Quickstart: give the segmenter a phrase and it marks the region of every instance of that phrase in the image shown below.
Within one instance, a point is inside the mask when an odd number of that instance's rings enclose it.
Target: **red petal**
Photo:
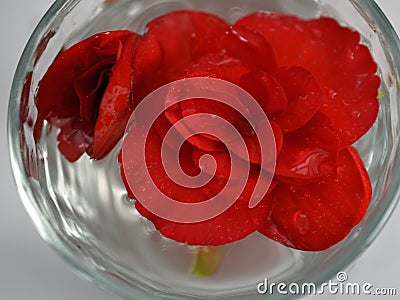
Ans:
[[[232,106],[232,108],[223,103],[207,99],[189,99],[169,107],[165,114],[167,118],[174,126],[177,131],[183,136],[187,136],[195,132],[206,132],[203,134],[199,134],[188,139],[191,144],[205,151],[225,151],[223,144],[219,141],[226,141],[225,145],[230,150],[241,158],[255,164],[261,164],[261,150],[258,139],[248,120],[253,118],[246,116],[242,116],[235,108],[240,108],[246,111],[246,109],[238,99],[234,99],[230,96],[229,100]],[[217,119],[212,119],[208,118],[204,119],[198,118],[198,122],[189,124],[185,121],[178,126],[177,122],[182,119],[193,115],[197,115],[200,113],[221,117],[224,121],[228,122],[236,128],[242,137],[233,136],[227,126],[221,126]],[[275,122],[270,123],[275,137],[276,149],[273,150],[278,154],[282,146],[283,140],[282,132],[280,128]],[[160,136],[163,138],[166,132],[165,129],[170,127],[163,125],[157,126],[159,132],[164,131]],[[269,166],[271,159],[267,159],[273,154],[268,152],[263,160],[265,162],[265,166]],[[239,144],[242,138],[246,145],[245,151]],[[258,127],[263,122],[258,120],[253,120],[254,122],[259,122]],[[206,133],[214,133],[217,138]],[[186,98],[179,94],[179,98]],[[177,95],[169,95],[173,98]],[[222,93],[218,98],[224,96]],[[275,154],[272,159],[275,160]]]
[[[275,189],[273,193],[272,212],[267,222],[260,232],[288,246],[302,250],[313,251],[318,251],[326,249],[339,242],[346,237],[353,227],[359,223],[365,214],[368,207],[372,192],[368,174],[364,167],[363,163],[355,149],[348,148],[339,152],[339,162],[338,167],[317,182],[306,185],[298,186],[280,183]]]
[[[241,114],[234,108],[236,104],[232,104],[233,108],[221,102],[207,99],[190,99],[185,101],[180,102],[180,106],[183,118],[201,113],[205,114],[218,116],[230,123],[234,124],[241,118]],[[205,129],[214,125],[212,124],[205,124]],[[220,123],[216,123],[216,125]]]
[[[225,54],[230,57],[238,59],[242,64],[252,70],[261,70],[271,72],[276,68],[276,62],[274,53],[271,47],[261,34],[249,28],[241,26],[231,26],[224,31],[218,32],[218,30],[203,48],[198,52],[204,55],[215,53]]]
[[[375,74],[377,70],[377,66],[372,57],[367,47],[359,44],[360,40],[360,34],[347,28],[341,27],[334,19],[322,18],[318,20],[312,20],[308,25],[313,32],[316,44],[308,45],[309,61],[306,67],[317,77],[325,93],[327,100],[321,109],[329,118],[338,131],[342,149],[352,144],[365,134],[375,121],[378,113],[379,105],[377,99],[380,80]],[[332,62],[329,68],[326,67],[326,56]],[[338,70],[332,73],[332,69]]]
[[[122,164],[120,167],[120,172],[122,180],[127,191],[127,194],[128,198],[132,199],[136,198],[135,197],[129,186],[124,170]]]
[[[341,82],[331,85],[332,89],[325,91],[327,101],[322,106],[321,111],[328,116],[339,135],[341,148],[351,145],[358,140],[371,128],[377,117],[379,108],[379,104],[377,100],[378,91],[380,84],[380,80],[378,76],[368,75],[360,75]]]
[[[259,174],[255,173],[249,177],[249,180],[243,192],[234,204],[222,214],[209,220],[197,223],[186,224],[167,221],[152,214],[143,207],[140,202],[136,202],[136,208],[142,215],[152,221],[157,229],[166,237],[174,240],[178,242],[186,243],[190,245],[213,245],[215,246],[222,245],[242,239],[257,230],[265,219],[268,213],[270,204],[270,199],[268,195],[263,199],[261,203],[254,208],[250,209],[248,205],[249,203],[249,198],[253,191],[258,175]]]
[[[238,59],[225,54],[217,53],[209,53],[195,60],[190,64],[187,67],[184,71],[185,76],[192,73],[203,72],[207,72],[215,74],[218,78],[237,84],[239,83],[241,76],[247,73],[252,70],[247,67]]]
[[[339,142],[337,133],[326,116],[321,113],[317,113],[312,120],[298,130],[285,134],[283,146],[277,160],[275,174],[282,180],[299,179],[308,180],[323,176],[332,170],[337,165],[337,153],[339,149]]]
[[[80,117],[86,122],[90,124],[94,124],[98,116],[98,106],[100,101],[109,82],[110,73],[111,67],[115,64],[115,60],[105,60],[99,62],[91,67],[86,71],[77,77],[74,83],[75,91],[79,98],[80,102]]]
[[[164,169],[165,165],[162,161],[160,155],[162,141],[160,139],[153,129],[151,129],[146,146],[148,150],[146,153],[146,160],[149,172],[154,182],[164,194],[168,194],[178,201],[196,202],[206,198],[209,188],[201,189],[197,190],[197,196],[193,198],[185,198],[185,193],[191,189],[178,186],[176,183],[169,179]],[[200,171],[197,165],[193,163],[191,156],[193,148],[188,143],[184,143],[179,151],[179,160],[180,166],[184,172],[190,176],[196,176]],[[124,169],[123,164],[122,151],[119,152],[118,161],[121,164],[120,169],[121,176],[129,197],[131,199],[135,198],[134,194],[129,185]],[[174,198],[176,194],[183,192],[178,198]],[[152,168],[156,168],[153,172]],[[191,194],[193,197],[193,190]]]
[[[282,150],[284,138],[283,135],[281,128],[273,121],[269,121],[270,124],[274,135],[276,147],[276,156],[278,156]]]
[[[171,106],[165,111],[165,115],[166,119],[156,122],[156,127],[159,134],[161,138],[164,138],[171,125],[172,124],[177,132],[183,136],[191,136],[186,140],[193,145],[205,151],[224,151],[225,149],[224,145],[220,142],[214,139],[210,138],[210,136],[202,134],[191,135],[194,133],[185,123],[176,124],[182,117],[182,112],[178,103],[175,105]],[[174,149],[177,148],[173,145],[169,145]],[[167,121],[170,124],[166,124]]]
[[[161,66],[162,58],[162,50],[155,35],[146,35],[138,41],[134,54],[133,71],[133,92],[134,106],[135,106],[150,93],[163,85],[165,81],[162,75],[162,70]]]
[[[242,159],[231,154],[227,151],[221,152],[208,152],[201,150],[197,148],[193,148],[193,160],[196,165],[204,172],[208,174],[214,175],[219,178],[230,179],[236,180],[246,178],[249,173],[254,172],[255,167],[248,162]],[[209,165],[209,161],[203,162],[199,159],[205,155],[211,155],[216,165],[215,174],[214,171],[213,165]]]
[[[249,131],[244,131],[239,128],[239,132],[240,132],[246,147],[243,152],[243,148],[239,146],[239,139],[226,145],[230,151],[242,159],[250,162],[254,164],[258,165],[268,172],[274,172],[271,168],[275,166],[276,157],[280,152],[282,148],[283,142],[283,135],[281,130],[279,126],[272,121],[269,123],[271,127],[274,137],[275,145],[275,149],[267,147],[270,145],[264,145],[264,150],[263,154],[261,151],[260,143],[265,142],[271,142],[272,147],[272,137],[266,136],[257,136],[253,130]],[[263,123],[269,121],[264,119],[260,121],[257,127],[263,128]],[[264,138],[266,140],[258,140]]]
[[[185,135],[191,133],[190,129],[185,126],[175,126],[173,127],[165,115],[167,112],[166,112],[158,117],[154,124],[154,127],[159,137],[172,149],[178,150],[179,149],[181,138],[182,140],[181,134]],[[217,141],[212,140],[207,137],[200,135],[194,135],[186,139],[186,141],[202,150],[214,152],[215,151],[225,151],[226,149],[222,143]],[[165,139],[166,135],[169,130],[173,132],[168,139]],[[180,135],[179,137],[176,137],[175,134]],[[168,113],[171,114],[171,110]],[[179,127],[179,131],[177,130]]]
[[[276,13],[264,12],[258,12],[246,16],[236,22],[235,25],[245,26],[249,27],[259,32],[270,44],[275,53],[276,58],[278,65],[283,66],[300,65],[296,63],[302,59],[302,45],[310,40],[311,36],[305,25],[306,21],[302,20],[297,17],[288,15],[281,15]]]
[[[318,81],[324,93],[325,101],[321,111],[329,117],[333,125],[338,131],[342,148],[352,144],[364,135],[376,120],[379,104],[377,100],[377,90],[380,84],[380,80],[376,75],[377,67],[367,47],[360,44],[360,35],[356,32],[341,26],[333,19],[324,17],[316,20],[302,20],[293,16],[265,13],[258,13],[244,17],[236,23],[239,25],[248,26],[260,32],[271,44],[275,52],[279,65],[294,65],[303,67],[310,71]]]
[[[124,30],[119,31],[100,33],[78,43],[60,54],[51,65],[40,82],[37,94],[35,99],[40,117],[45,118],[53,125],[61,128],[59,139],[59,149],[68,160],[73,161],[77,160],[83,152],[91,152],[91,142],[93,138],[94,122],[98,114],[98,107],[101,95],[108,80],[105,74],[119,54],[119,48],[115,44],[123,43],[134,33]]]
[[[323,94],[317,82],[314,78],[311,73],[304,69],[299,67],[281,67],[274,72],[273,76],[283,88],[287,99],[287,107],[284,112],[272,118],[281,128],[285,132],[296,130],[308,122],[321,107],[323,100]]]
[[[173,222],[163,219],[153,214],[149,211],[138,201],[135,202],[136,207],[140,214],[152,221],[156,227],[165,237],[192,245],[221,245],[241,239],[247,236],[259,228],[262,222],[266,217],[269,210],[269,199],[266,195],[265,199],[254,208],[249,209],[249,201],[252,194],[259,175],[259,168],[251,168],[251,173],[245,189],[238,198],[237,194],[231,196],[239,199],[226,211],[213,219],[196,223],[188,224]],[[187,203],[203,202],[212,197],[222,189],[226,183],[226,178],[214,178],[204,186],[199,188],[188,188],[178,185],[169,178],[164,169],[164,163],[161,158],[160,151],[162,142],[155,130],[151,129],[146,141],[146,161],[148,170],[154,182],[161,191],[176,201]],[[195,176],[199,169],[193,162],[192,157],[193,147],[186,142],[179,153],[181,168],[189,175]],[[241,185],[245,178],[239,178],[237,183]],[[274,188],[275,184],[272,184],[270,191]],[[126,175],[122,172],[123,180]],[[132,194],[128,186],[127,190]],[[267,175],[262,173],[263,178]],[[124,184],[127,182],[125,177]],[[137,163],[141,163],[138,159]]]
[[[155,36],[159,43],[163,54],[163,71],[166,78],[176,78],[193,58],[197,56],[197,51],[201,49],[216,33],[223,30],[229,26],[225,21],[214,15],[202,12],[186,11],[176,11],[162,16],[150,22],[147,26],[148,30],[146,34]]]
[[[246,74],[241,77],[239,85],[253,96],[257,101],[263,109],[268,116],[272,116],[279,113],[283,112],[287,107],[287,100],[284,91],[282,87],[273,77],[266,73],[262,71],[252,72]]]
[[[225,146],[229,148],[234,153],[244,160],[248,160],[252,163],[259,164],[261,163],[261,151],[258,139],[248,121],[240,115],[240,113],[233,109],[222,103],[206,99],[192,99],[180,103],[182,110],[182,116],[185,117],[195,114],[204,113],[221,117],[224,121],[228,122],[238,130],[238,132],[241,136],[241,138],[231,134],[233,133],[225,126],[221,126],[219,122],[214,123],[208,117],[206,120],[198,119],[198,124],[196,121],[196,132],[203,128],[204,132],[214,132],[219,139],[224,142]],[[211,146],[211,142],[219,142],[214,137],[206,134],[201,134],[201,136],[207,139],[208,148],[217,149]],[[238,145],[241,139],[243,139],[247,148],[245,152],[238,150],[243,148]],[[203,139],[199,147],[204,148],[204,143],[207,142]],[[190,124],[187,128],[192,129],[194,124]]]
[[[221,122],[208,117],[204,120],[199,114],[201,113],[220,117],[227,122],[229,122],[233,125],[237,125],[237,121],[243,119],[240,114],[235,108],[246,110],[243,104],[236,98],[228,96],[236,92],[226,90],[227,86],[222,82],[220,86],[221,89],[215,92],[215,80],[211,87],[202,86],[201,90],[207,91],[210,89],[214,98],[222,101],[224,97],[231,104],[229,106],[221,102],[205,99],[189,99],[172,105],[165,111],[165,115],[174,127],[181,135],[186,137],[194,133],[199,133],[186,139],[195,146],[205,151],[225,151],[226,149],[218,137],[229,139],[228,133],[224,128],[220,126]],[[189,97],[179,88],[176,89],[172,88],[166,100],[166,106],[172,102],[181,99],[186,99]],[[217,78],[216,74],[202,71],[188,74],[183,78],[206,77]],[[183,123],[177,124],[177,121],[193,115],[198,115],[189,125],[184,119]],[[213,132],[216,136],[211,135]]]
[[[137,34],[132,34],[125,44],[120,55],[112,69],[112,76],[101,100],[98,117],[96,123],[94,132],[93,151],[92,158],[99,159],[107,155],[118,142],[123,134],[133,108],[131,97],[132,79],[132,71],[133,53],[137,38]]]
[[[181,76],[184,69],[189,63],[200,55],[199,52],[215,33],[223,31],[230,26],[225,21],[214,15],[202,12],[184,11],[175,11],[155,19],[148,24],[146,33],[139,43],[135,52],[134,65],[135,83],[134,81],[135,105],[151,92],[167,83],[177,79]]]

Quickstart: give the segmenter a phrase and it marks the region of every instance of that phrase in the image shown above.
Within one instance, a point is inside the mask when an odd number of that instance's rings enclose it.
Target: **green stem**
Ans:
[[[378,99],[380,99],[384,97],[385,95],[385,94],[380,88],[378,91]]]
[[[195,259],[191,269],[191,274],[204,277],[210,276],[214,274],[219,268],[221,264],[223,256],[223,252],[221,248],[216,246],[201,246],[200,248],[199,246],[195,255]]]

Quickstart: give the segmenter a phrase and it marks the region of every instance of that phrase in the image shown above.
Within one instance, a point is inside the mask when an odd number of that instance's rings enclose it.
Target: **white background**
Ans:
[[[0,147],[0,245],[0,300],[51,300],[84,299],[111,300],[117,298],[107,294],[93,285],[77,276],[66,263],[59,258],[57,254],[42,241],[32,224],[19,199],[11,172],[6,136],[6,120],[8,97],[12,79],[15,68],[24,46],[39,20],[52,2],[51,0],[0,0],[0,27],[2,31],[0,38],[0,111],[1,116]],[[349,276],[349,281],[362,283],[368,282],[377,287],[396,287],[400,295],[400,239],[399,235],[400,223],[400,208],[399,206],[380,236],[356,264]],[[400,31],[400,1],[392,0],[379,0],[378,2],[386,13],[399,33]],[[341,296],[326,296],[314,297],[327,300],[337,299]],[[394,299],[398,297],[383,297],[371,296],[367,299]],[[357,297],[342,297],[346,299]]]

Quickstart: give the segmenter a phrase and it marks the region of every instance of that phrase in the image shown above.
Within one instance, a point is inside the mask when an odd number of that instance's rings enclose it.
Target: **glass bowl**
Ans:
[[[42,237],[72,266],[85,277],[107,290],[126,299],[157,299],[161,298],[184,299],[257,299],[257,285],[267,277],[269,282],[304,283],[321,284],[347,268],[376,238],[391,214],[399,197],[400,168],[399,137],[399,40],[389,22],[373,0],[345,0],[341,1],[315,0],[141,0],[90,1],[70,0],[57,0],[49,10],[33,33],[20,60],[13,84],[9,103],[8,134],[12,165],[18,189],[25,206]],[[193,248],[164,238],[132,208],[119,174],[119,167],[117,163],[118,147],[103,160],[94,162],[85,156],[73,164],[66,161],[57,150],[57,130],[45,122],[41,132],[34,130],[38,118],[34,100],[38,83],[59,51],[97,32],[122,28],[143,32],[148,21],[160,15],[178,9],[193,9],[211,12],[231,21],[253,11],[264,10],[293,14],[306,18],[329,16],[360,32],[364,43],[369,47],[377,64],[382,82],[379,117],[374,126],[356,145],[369,173],[373,188],[373,197],[366,216],[344,241],[323,252],[304,252],[286,248],[255,233],[244,240],[223,246],[225,254],[220,270],[213,276],[202,278],[194,277],[188,273],[192,260]],[[288,296],[274,293],[269,299],[287,298]]]

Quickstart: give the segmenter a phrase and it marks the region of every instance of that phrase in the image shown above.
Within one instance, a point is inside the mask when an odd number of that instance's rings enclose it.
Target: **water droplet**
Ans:
[[[336,98],[337,94],[337,92],[334,92],[336,91],[330,89],[328,93],[329,94],[329,98],[333,99]]]
[[[353,51],[350,49],[348,49],[346,53],[346,57],[351,60],[354,60],[355,59],[355,55],[354,51]]]
[[[298,24],[295,25],[295,30],[297,30],[299,32],[303,32],[304,31],[303,27]]]
[[[245,11],[240,7],[232,7],[229,12],[230,18],[232,21],[233,22],[242,17],[245,13]]]
[[[246,43],[250,42],[238,32],[235,30],[230,31],[241,41],[245,43]],[[229,32],[228,32],[229,34],[231,33]]]
[[[196,255],[199,251],[200,248],[197,246],[187,246],[187,251],[192,255]]]
[[[350,139],[354,139],[355,137],[355,135],[352,131],[348,130],[347,129],[346,134]]]
[[[296,158],[296,162],[292,165],[294,165],[290,170],[295,173],[308,176],[315,175],[320,173],[320,168],[323,164],[330,156],[328,152],[322,149],[316,148],[304,149]]]
[[[359,118],[361,114],[360,111],[356,110],[353,110],[351,114],[354,119],[358,119]]]
[[[312,32],[312,33],[315,37],[320,38],[322,37],[322,32],[321,31],[317,29],[313,29]]]
[[[142,233],[145,237],[149,237],[153,234],[157,232],[157,231],[153,223],[148,220],[146,220],[142,219],[142,223],[143,227]]]
[[[344,106],[348,106],[352,103],[347,99],[345,98],[341,100],[343,101],[342,102]]]
[[[343,177],[344,173],[344,171],[345,171],[343,166],[338,166],[336,170],[337,178],[340,179]]]
[[[289,188],[290,191],[294,193],[296,192],[296,187],[292,185],[290,185]]]
[[[300,96],[299,99],[300,100],[304,101],[308,99],[308,95],[302,95],[304,96]]]
[[[130,198],[126,195],[122,200],[125,205],[129,207],[133,207],[135,203],[135,199],[132,199]]]
[[[294,216],[294,225],[296,229],[301,235],[305,235],[306,234],[310,231],[311,227],[309,219],[306,213],[301,210],[300,210],[296,212]]]

